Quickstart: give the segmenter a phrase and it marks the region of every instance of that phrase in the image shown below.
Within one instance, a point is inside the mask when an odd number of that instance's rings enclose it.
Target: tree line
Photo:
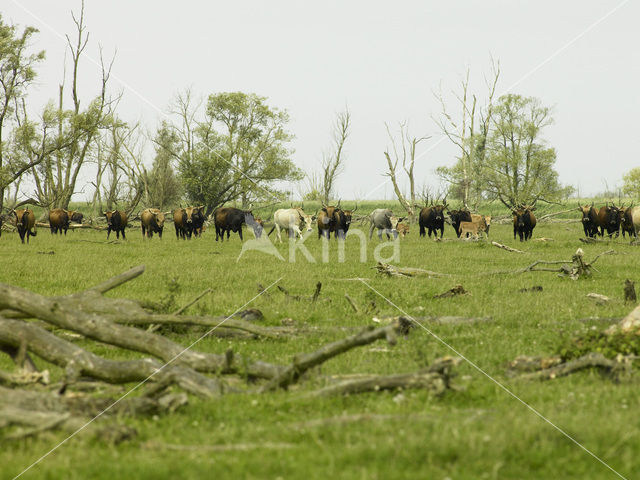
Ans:
[[[336,180],[346,164],[345,146],[352,126],[349,109],[337,114],[330,144],[317,171],[305,173],[293,163],[288,111],[269,105],[267,98],[253,93],[233,92],[215,93],[200,101],[189,89],[177,94],[169,107],[169,113],[153,134],[145,134],[140,124],[125,121],[117,113],[122,94],[112,95],[109,85],[114,58],[105,61],[100,50],[100,79],[95,97],[84,105],[79,87],[81,75],[80,58],[89,46],[83,3],[78,14],[72,14],[76,28],[73,35],[67,35],[70,70],[60,82],[57,99],[48,103],[36,117],[28,106],[28,95],[37,78],[37,67],[45,58],[45,52],[31,49],[37,30],[30,26],[21,30],[0,18],[0,209],[17,205],[23,185],[33,185],[32,202],[46,209],[68,208],[73,195],[82,190],[78,180],[92,171],[90,185],[94,191],[90,203],[94,215],[117,208],[130,212],[139,206],[169,207],[184,202],[205,206],[207,216],[218,206],[235,201],[246,207],[252,203],[285,201],[289,193],[279,189],[280,182],[300,182],[302,199],[318,200],[327,204],[336,198]],[[433,118],[440,131],[459,150],[453,167],[438,167],[435,172],[448,186],[440,195],[459,200],[465,207],[474,208],[482,201],[497,200],[510,208],[540,200],[554,202],[572,194],[572,188],[561,184],[555,169],[556,151],[543,138],[543,130],[553,122],[552,111],[537,99],[516,94],[496,95],[500,72],[499,63],[493,62],[483,99],[470,91],[469,71],[454,93],[455,114],[441,92],[436,93],[442,111]],[[390,146],[383,152],[388,176],[401,206],[413,217],[418,200],[428,198],[430,192],[417,186],[414,168],[421,158],[417,146],[431,137],[410,135],[408,123],[400,122],[396,132],[387,124]],[[637,168],[625,176],[625,192],[640,194]],[[153,144],[153,158],[148,167],[146,139]]]

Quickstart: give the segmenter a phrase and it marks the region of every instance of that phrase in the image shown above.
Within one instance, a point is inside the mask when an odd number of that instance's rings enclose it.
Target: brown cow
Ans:
[[[322,209],[317,213],[318,238],[324,237],[328,240],[331,236],[331,232],[337,231],[336,226],[340,218],[338,213],[340,210],[339,206],[329,206],[323,205]]]
[[[57,208],[49,211],[49,222],[51,234],[60,233],[61,236],[64,230],[65,236],[69,226],[69,216],[67,211],[61,208]]]
[[[103,213],[107,220],[107,240],[111,232],[115,230],[117,239],[122,233],[123,240],[126,239],[125,234],[125,229],[127,225],[128,219],[126,213],[127,212],[115,210],[113,211],[105,212]]]
[[[35,216],[33,210],[29,209],[21,209],[19,210],[12,210],[16,218],[16,226],[22,242],[24,244],[25,234],[27,239],[27,243],[29,243],[29,236],[36,236],[37,232],[35,228]]]
[[[152,238],[153,233],[158,233],[159,238],[162,238],[163,228],[164,228],[165,214],[158,209],[154,208],[147,208],[141,212],[141,225],[143,238]]]
[[[204,220],[204,206],[197,207],[187,207],[174,210],[173,217],[177,240],[178,238],[189,239],[195,233],[197,237],[201,233]]]
[[[600,229],[599,235],[603,237],[606,229],[610,239],[614,232],[616,239],[619,235],[621,219],[621,209],[612,204],[612,207],[607,204],[598,210],[598,225]]]

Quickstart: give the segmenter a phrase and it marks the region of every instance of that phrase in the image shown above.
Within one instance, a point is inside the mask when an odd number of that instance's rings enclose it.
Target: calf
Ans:
[[[410,228],[408,224],[402,223],[398,223],[396,228],[399,236],[402,238],[409,234]]]
[[[469,235],[473,235],[474,238],[478,238],[479,234],[483,232],[486,233],[488,226],[484,217],[479,218],[481,219],[476,219],[470,222],[465,222],[467,221],[460,222],[459,231],[459,236],[465,238]]]

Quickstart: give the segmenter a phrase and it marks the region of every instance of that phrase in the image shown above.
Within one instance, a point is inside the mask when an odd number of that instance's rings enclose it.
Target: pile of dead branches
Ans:
[[[16,365],[16,372],[0,372],[0,438],[13,439],[33,435],[49,429],[61,428],[72,431],[97,414],[129,414],[170,412],[186,404],[189,394],[212,399],[226,393],[255,393],[289,388],[298,383],[311,369],[344,352],[382,339],[392,344],[409,333],[408,320],[399,319],[379,328],[368,328],[359,333],[323,346],[320,350],[295,357],[290,365],[275,364],[242,356],[230,349],[221,353],[205,353],[192,348],[197,344],[182,345],[154,330],[163,325],[197,325],[206,329],[203,337],[215,335],[276,339],[290,336],[290,330],[259,325],[244,319],[260,317],[254,309],[244,316],[218,317],[183,315],[184,307],[173,314],[158,313],[143,302],[129,299],[104,297],[104,293],[143,274],[144,266],[139,266],[90,289],[66,296],[46,297],[15,286],[0,283],[0,351],[8,354]],[[317,395],[354,393],[393,388],[424,388],[439,393],[448,388],[451,367],[454,361],[424,371],[388,377],[373,376],[358,386],[328,385]],[[78,345],[78,340],[113,346],[114,358],[106,358]],[[37,370],[33,355],[62,370],[53,384],[50,372]],[[114,442],[133,434],[126,429],[115,428]],[[321,289],[318,283],[315,298]],[[134,358],[128,352],[138,352]]]

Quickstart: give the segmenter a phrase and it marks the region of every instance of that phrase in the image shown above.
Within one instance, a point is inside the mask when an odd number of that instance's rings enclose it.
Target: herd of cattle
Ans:
[[[310,215],[304,212],[303,207],[276,210],[273,216],[274,225],[267,235],[276,230],[276,238],[282,243],[281,229],[288,233],[289,237],[303,237],[303,232],[312,232],[314,220],[317,224],[318,238],[331,238],[332,232],[337,239],[345,239],[357,207],[351,210],[342,209],[339,201],[336,206],[323,205],[316,215]],[[488,236],[492,217],[472,213],[467,209],[449,209],[446,201],[442,204],[423,207],[418,216],[420,236],[443,236],[445,223],[450,223],[454,229],[457,237],[478,236],[483,233]],[[612,235],[618,236],[620,232],[635,237],[640,229],[640,207],[607,205],[597,209],[593,206],[579,206],[585,235],[589,237]],[[150,239],[155,233],[162,237],[166,215],[172,214],[177,239],[184,239],[201,236],[205,226],[206,218],[204,206],[175,209],[172,213],[153,208],[147,208],[140,213],[142,236]],[[254,217],[252,211],[229,207],[221,207],[213,211],[212,218],[216,231],[216,241],[223,240],[225,232],[228,240],[231,232],[237,233],[242,241],[242,225],[252,228],[256,237],[260,238],[264,229],[264,223],[260,218]],[[376,229],[379,239],[384,232],[388,239],[402,237],[409,233],[409,225],[403,222],[406,218],[395,216],[390,209],[376,209],[366,217],[370,223],[369,239]],[[529,240],[536,225],[535,206],[520,205],[512,210],[514,239],[519,236],[521,242]],[[71,222],[82,223],[84,215],[77,211],[54,209],[49,211],[49,227],[52,234],[66,234]],[[29,237],[36,235],[36,218],[32,209],[12,210],[17,230],[23,244]],[[116,238],[125,238],[125,230],[129,220],[126,212],[118,210],[103,212],[107,222],[107,239],[112,231],[116,233]]]

